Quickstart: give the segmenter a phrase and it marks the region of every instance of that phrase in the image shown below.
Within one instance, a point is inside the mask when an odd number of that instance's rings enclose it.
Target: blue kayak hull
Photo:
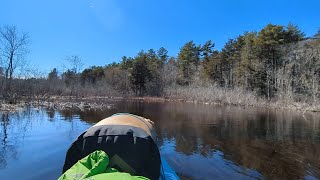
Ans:
[[[162,167],[163,171],[162,173],[162,177],[160,177],[160,180],[178,180],[180,179],[172,168],[167,162],[163,156],[161,156]]]

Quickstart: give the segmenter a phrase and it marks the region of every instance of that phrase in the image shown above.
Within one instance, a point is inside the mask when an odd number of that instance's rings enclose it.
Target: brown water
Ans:
[[[98,121],[115,113],[122,112],[128,112],[149,118],[155,122],[159,141],[159,146],[162,154],[182,179],[315,179],[320,178],[320,115],[307,113],[303,116],[301,112],[222,106],[200,105],[176,103],[163,103],[129,102],[113,101],[111,109],[91,111],[70,110],[60,111],[29,108],[16,113],[0,114],[0,179],[24,179],[28,180],[57,179],[60,175],[66,151],[71,142],[83,131]]]

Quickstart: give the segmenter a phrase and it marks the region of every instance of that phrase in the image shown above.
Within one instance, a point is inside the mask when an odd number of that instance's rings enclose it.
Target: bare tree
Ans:
[[[70,63],[71,67],[71,69],[74,73],[78,74],[81,70],[84,64],[81,58],[82,57],[80,57],[76,55],[68,57],[65,59]]]
[[[19,66],[23,64],[23,60],[25,55],[29,52],[27,47],[29,42],[29,36],[28,34],[23,32],[19,32],[16,27],[17,26],[11,26],[7,25],[7,26],[0,27],[0,49],[1,65],[0,65],[2,68],[3,66],[5,79],[3,84],[2,85],[4,92],[7,96],[11,89],[11,85],[14,73],[14,72]]]
[[[81,58],[82,57],[76,56],[78,55],[74,55],[66,58],[66,60],[69,64],[69,68],[62,74],[62,77],[64,81],[67,88],[70,92],[70,95],[78,95],[78,93],[76,93],[80,90],[75,87],[80,85],[80,71],[81,71],[84,64]]]

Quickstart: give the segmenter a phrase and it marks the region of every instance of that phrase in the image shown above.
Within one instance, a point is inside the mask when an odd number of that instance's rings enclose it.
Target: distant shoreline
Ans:
[[[118,100],[127,101],[131,101],[154,102],[174,102],[189,103],[211,105],[226,105],[248,107],[268,108],[272,109],[289,110],[297,110],[303,113],[308,112],[320,112],[320,106],[314,106],[304,103],[294,102],[296,103],[287,104],[278,101],[274,102],[266,102],[266,101],[255,104],[239,104],[232,102],[222,102],[206,101],[185,99],[181,98],[167,97],[153,97],[149,96],[137,97],[133,96],[127,97],[120,97],[98,96],[77,97],[75,96],[52,96],[46,97],[36,98],[30,101],[25,100],[21,100],[13,104],[7,103],[1,100],[0,103],[0,112],[13,112],[21,110],[27,107],[47,108],[63,110],[70,109],[90,110],[91,109],[108,109],[112,108],[112,105],[103,103],[103,101],[113,100],[120,101]]]

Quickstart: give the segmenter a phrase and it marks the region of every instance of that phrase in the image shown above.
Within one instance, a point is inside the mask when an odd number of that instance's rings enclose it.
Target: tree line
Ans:
[[[89,96],[97,95],[106,96],[168,96],[168,89],[206,87],[214,87],[228,91],[238,89],[251,93],[258,97],[264,98],[269,101],[283,99],[313,103],[319,103],[320,67],[320,31],[310,38],[306,38],[305,34],[295,25],[290,23],[285,26],[281,25],[269,24],[259,31],[249,31],[227,41],[221,50],[217,50],[213,41],[209,40],[203,44],[197,44],[193,41],[186,42],[175,57],[170,57],[167,50],[163,47],[156,50],[152,49],[139,51],[135,57],[129,57],[123,56],[121,60],[104,66],[94,66],[82,69],[83,62],[80,56],[71,56],[66,59],[70,65],[65,71],[59,72],[56,67],[45,77],[22,78],[14,77],[14,71],[26,51],[29,37],[26,33],[18,33],[14,26],[6,26],[1,29],[1,60],[0,69],[1,97],[6,98],[14,96],[56,95]]]

